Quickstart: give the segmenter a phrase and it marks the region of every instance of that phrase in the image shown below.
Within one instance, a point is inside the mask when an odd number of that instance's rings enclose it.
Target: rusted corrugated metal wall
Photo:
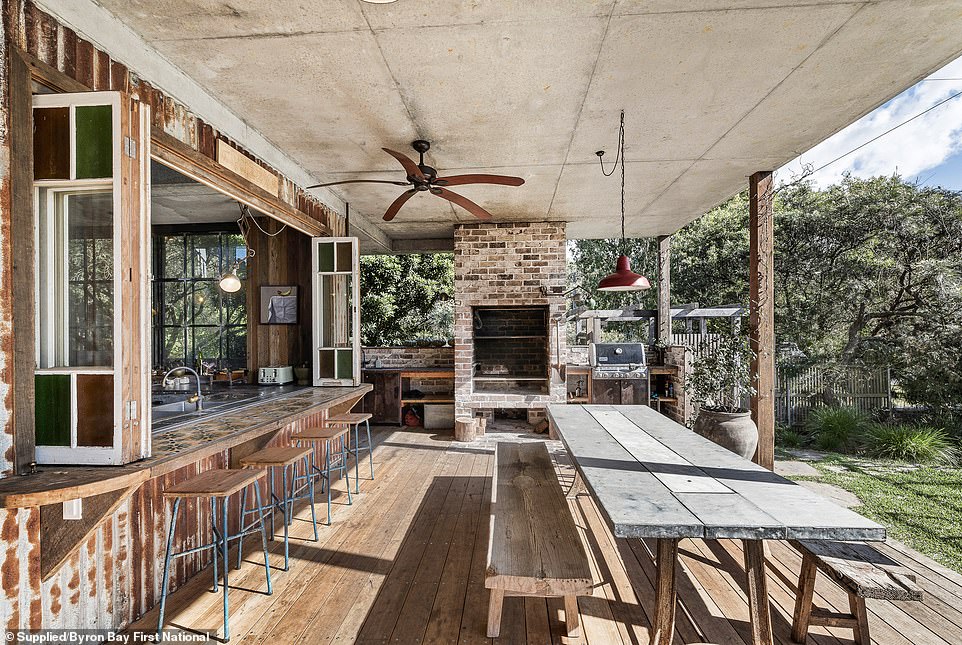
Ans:
[[[114,512],[51,578],[40,583],[40,509],[0,510],[0,623],[6,628],[78,627],[121,628],[157,603],[169,510],[160,494],[166,486],[207,469],[226,466],[225,452],[148,481]],[[25,0],[3,0],[2,38],[0,42],[0,475],[12,473],[12,331],[10,297],[10,255],[9,149],[8,70],[9,55],[15,48],[26,52],[93,90],[124,90],[152,106],[152,124],[209,157],[215,158],[218,131],[141,77]],[[282,176],[280,198],[328,226],[336,236],[345,234],[345,220]],[[177,541],[181,548],[196,545],[209,537],[209,509],[193,502],[179,523]],[[209,563],[209,553],[180,558],[170,580],[174,589]],[[292,424],[279,433],[273,443],[286,442],[292,429],[321,420],[318,414]],[[232,142],[229,142],[260,165],[271,168]]]
[[[3,596],[0,600],[0,621],[5,628],[122,628],[151,609],[159,600],[166,532],[169,525],[171,505],[160,495],[165,488],[206,470],[226,467],[227,453],[220,453],[145,482],[88,538],[54,575],[41,584],[39,568],[39,508],[3,512],[2,543],[4,554],[2,569]],[[210,542],[210,513],[207,501],[192,500],[182,506],[174,547],[177,551]],[[169,587],[174,590],[210,563],[210,550],[175,560]],[[319,412],[289,424],[274,437],[269,445],[288,445],[292,433],[322,422],[322,416]],[[235,495],[230,512],[232,531],[237,531],[239,500]]]

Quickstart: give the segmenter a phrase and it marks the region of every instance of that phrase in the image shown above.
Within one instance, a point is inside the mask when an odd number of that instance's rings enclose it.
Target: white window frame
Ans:
[[[311,241],[312,275],[312,288],[313,386],[357,386],[361,383],[360,332],[360,294],[358,237],[312,237]],[[351,277],[351,332],[352,378],[337,378],[337,351],[347,349],[343,347],[325,346],[321,344],[324,320],[321,299],[322,277],[333,275],[343,275]],[[334,271],[319,271],[318,243],[335,243]],[[337,271],[336,243],[350,243],[352,250],[351,271]],[[334,350],[335,378],[320,377],[320,354],[321,350]]]
[[[52,195],[64,193],[111,189],[113,206],[113,303],[114,309],[113,332],[113,365],[109,367],[72,367],[68,365],[50,365],[56,359],[49,355],[41,356],[41,327],[38,315],[35,329],[36,341],[37,375],[71,374],[71,407],[72,411],[70,446],[36,446],[35,457],[39,464],[72,464],[113,465],[122,463],[123,397],[122,368],[122,280],[121,250],[122,196],[121,158],[124,142],[121,127],[121,94],[114,91],[39,95],[33,97],[33,108],[69,107],[70,164],[68,179],[43,179],[34,181],[35,222],[42,216],[46,218],[47,226],[56,222],[56,199],[47,199],[45,212],[40,214],[40,192],[45,189]],[[77,446],[76,407],[76,376],[84,374],[113,374],[114,399],[112,447]],[[75,107],[80,106],[93,106],[110,105],[112,122],[112,178],[76,179],[76,151],[73,141],[75,130]],[[36,303],[44,301],[52,303],[57,293],[41,293],[39,227],[35,226]],[[57,342],[54,332],[58,325],[48,326],[48,348]],[[52,276],[56,271],[50,253],[48,257],[47,275]],[[64,302],[61,311],[67,311]],[[68,360],[64,351],[64,363]]]

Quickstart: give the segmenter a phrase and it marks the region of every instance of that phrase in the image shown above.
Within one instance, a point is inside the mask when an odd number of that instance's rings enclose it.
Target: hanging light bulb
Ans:
[[[240,280],[236,273],[236,269],[231,269],[220,278],[219,285],[220,289],[227,293],[234,293],[240,290],[242,285]]]
[[[615,271],[604,278],[598,284],[596,289],[600,291],[639,291],[648,289],[652,286],[647,278],[630,270],[630,259],[623,253],[626,247],[625,234],[625,162],[624,158],[625,136],[624,113],[622,109],[619,133],[619,147],[615,163],[621,165],[621,242],[622,252],[617,259]],[[602,165],[602,173],[609,177],[611,173],[605,173],[602,157],[605,151],[600,151],[596,153]]]
[[[249,247],[248,238],[249,225],[247,220],[251,217],[247,208],[245,205],[238,203],[240,209],[241,215],[237,222],[241,234],[244,240],[244,244],[245,250],[244,257],[239,260],[221,276],[218,285],[221,290],[227,293],[236,293],[241,289],[242,283],[237,274],[241,264],[246,262],[254,255],[254,251]]]

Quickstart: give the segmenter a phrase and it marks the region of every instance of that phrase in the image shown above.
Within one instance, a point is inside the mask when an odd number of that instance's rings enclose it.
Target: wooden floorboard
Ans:
[[[510,644],[647,645],[653,617],[655,565],[650,544],[613,538],[590,496],[583,493],[568,503],[589,556],[595,583],[593,596],[579,598],[580,631],[569,637],[565,631],[562,599],[505,598],[501,637],[486,638],[488,591],[484,588],[494,443],[523,440],[516,432],[492,432],[470,444],[456,443],[442,436],[392,427],[375,429],[375,481],[361,477],[360,492],[348,507],[343,481],[335,482],[336,499],[332,526],[319,525],[319,541],[313,542],[308,505],[300,504],[291,529],[291,570],[281,571],[283,549],[281,524],[270,547],[274,594],[266,596],[260,538],[246,540],[242,569],[230,571],[231,643]],[[681,540],[678,579],[679,599],[674,644],[701,642],[741,645],[751,642],[740,541]],[[889,645],[953,645],[962,643],[962,576],[898,543],[887,543],[878,549],[910,568],[927,594],[923,603],[867,602],[873,643]],[[800,563],[800,555],[786,543],[770,542],[766,559],[775,643],[790,645],[790,624]],[[209,567],[171,595],[167,610],[169,628],[221,631],[221,595],[212,593]],[[847,611],[847,598],[841,589],[819,575],[814,598],[820,607]],[[852,642],[851,630],[815,627],[806,642],[816,645],[844,645]],[[567,485],[573,472],[558,442],[548,442],[562,481]],[[133,625],[131,630],[153,631],[157,618],[156,607]],[[318,493],[318,516],[326,517],[322,496]],[[236,562],[236,548],[231,548],[231,562]]]

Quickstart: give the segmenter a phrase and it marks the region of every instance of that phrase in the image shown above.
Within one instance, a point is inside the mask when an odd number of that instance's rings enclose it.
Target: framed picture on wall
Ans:
[[[298,286],[260,286],[260,324],[298,324]]]

